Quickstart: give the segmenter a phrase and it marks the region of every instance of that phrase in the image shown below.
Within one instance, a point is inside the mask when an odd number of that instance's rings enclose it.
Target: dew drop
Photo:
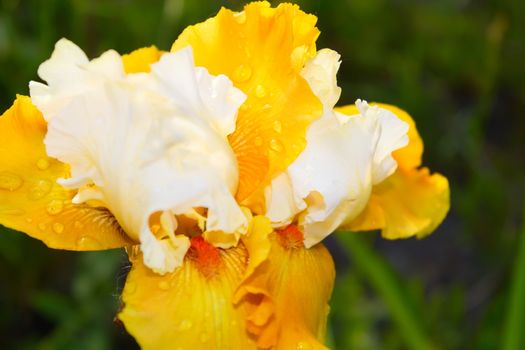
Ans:
[[[184,320],[179,324],[178,329],[180,331],[185,331],[191,329],[192,327],[193,326],[191,321],[186,319],[187,320]]]
[[[281,152],[283,151],[283,147],[282,143],[278,140],[276,139],[272,139],[270,142],[270,147],[273,151],[277,152]]]
[[[280,133],[282,132],[282,124],[279,120],[275,120],[273,123],[273,128],[275,132]]]
[[[137,288],[137,284],[134,282],[126,282],[125,287],[125,292],[129,294],[134,294],[136,292]]]
[[[300,341],[297,345],[296,349],[299,350],[308,350],[312,349],[310,343],[302,341]]]
[[[46,208],[47,213],[50,215],[56,215],[62,212],[63,208],[63,202],[60,200],[53,200],[49,202]]]
[[[43,158],[42,158],[38,160],[36,164],[37,168],[41,170],[45,170],[49,168],[49,161],[47,159]]]
[[[41,179],[36,182],[32,187],[29,192],[29,198],[33,200],[38,200],[44,197],[51,191],[52,185],[53,185],[51,181],[45,179]]]
[[[58,234],[62,233],[64,230],[64,225],[61,223],[55,222],[52,226],[54,232]]]
[[[81,223],[82,222],[76,221],[74,223],[74,228],[79,230],[80,229],[81,229],[85,226]]]
[[[100,249],[103,247],[102,246],[99,241],[95,239],[92,237],[87,236],[83,236],[77,240],[77,245],[79,248],[86,249]]]
[[[32,223],[33,221],[33,219],[29,217],[27,217],[26,220],[27,223]]]
[[[203,332],[200,336],[200,341],[203,343],[205,343],[209,341],[209,335],[205,332]]]
[[[245,82],[249,80],[252,74],[252,70],[249,66],[245,65],[239,65],[233,74],[233,78],[236,82],[240,83]]]
[[[266,90],[264,86],[259,84],[259,85],[256,86],[255,91],[255,96],[259,98],[264,98],[266,95]]]
[[[170,283],[167,281],[160,281],[158,285],[159,289],[164,290],[168,290],[170,287]]]
[[[8,172],[1,172],[0,175],[0,189],[10,191],[14,191],[18,189],[22,186],[23,182],[22,178],[15,174]]]
[[[38,227],[41,231],[45,231],[47,229],[47,225],[44,223],[40,223],[39,222]]]
[[[263,144],[263,140],[261,136],[256,136],[254,139],[254,144],[257,146],[261,146]]]

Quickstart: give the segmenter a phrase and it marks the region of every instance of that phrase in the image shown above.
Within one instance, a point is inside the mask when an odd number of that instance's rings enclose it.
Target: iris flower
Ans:
[[[447,179],[420,166],[423,144],[409,115],[396,107],[357,100],[354,106],[335,107],[341,93],[336,79],[341,57],[333,50],[316,48],[316,17],[301,11],[296,5],[282,4],[273,9],[266,1],[248,4],[241,13],[223,9],[213,18],[185,29],[167,53],[150,46],[122,56],[111,50],[90,61],[72,41],[59,40],[51,57],[39,67],[38,74],[44,82],[30,82],[30,97],[20,95],[0,119],[0,223],[41,240],[51,248],[84,251],[125,247],[132,265],[122,295],[123,307],[117,316],[144,349],[322,349],[335,271],[331,256],[320,241],[337,229],[366,230],[381,229],[384,237],[391,239],[428,235],[443,219],[450,205]]]

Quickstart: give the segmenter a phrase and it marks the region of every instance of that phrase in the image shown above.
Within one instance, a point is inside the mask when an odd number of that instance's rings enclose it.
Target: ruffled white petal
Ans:
[[[66,98],[62,87],[76,83],[65,81],[58,69],[45,70],[49,85],[47,100],[43,105],[43,113],[50,115],[45,142],[48,154],[70,165],[72,178],[62,181],[63,185],[79,190],[75,200],[79,202],[94,200],[108,208],[115,216],[128,235],[140,241],[146,265],[159,273],[169,272],[181,264],[190,241],[186,238],[174,235],[175,226],[166,225],[165,213],[163,219],[166,235],[159,237],[152,232],[149,221],[152,214],[159,212],[181,215],[193,212],[196,207],[207,208],[206,230],[220,231],[237,237],[231,244],[236,244],[239,234],[246,232],[248,225],[246,217],[234,198],[238,180],[237,161],[226,138],[236,121],[237,110],[246,97],[223,76],[213,77],[204,69],[195,67],[190,48],[178,52],[165,54],[159,63],[152,64],[152,74],[125,75],[118,80],[116,74],[99,75],[102,60],[105,54],[94,63],[93,77],[89,77]],[[51,105],[60,108],[47,109]]]
[[[31,81],[29,85],[32,101],[43,114],[45,120],[48,121],[56,115],[58,111],[68,103],[71,98],[86,91],[97,88],[107,80],[114,80],[123,79],[125,75],[124,69],[120,55],[115,50],[109,50],[99,57],[90,61],[82,50],[69,40],[63,38],[58,41],[50,59],[41,64],[38,70],[38,74],[47,84]]]
[[[348,117],[336,114],[332,109],[339,95],[336,85],[335,75],[339,66],[339,56],[331,51],[323,50],[305,66],[303,75],[324,105],[324,115],[310,126],[307,133],[307,147],[289,167],[286,173],[274,179],[267,193],[267,214],[275,227],[284,226],[295,219],[304,233],[306,247],[310,247],[321,241],[343,223],[356,217],[364,208],[369,198],[373,184],[381,181],[395,171],[397,164],[390,154],[395,150],[407,144],[408,125],[387,110],[369,106],[364,102],[357,100],[360,114]]]

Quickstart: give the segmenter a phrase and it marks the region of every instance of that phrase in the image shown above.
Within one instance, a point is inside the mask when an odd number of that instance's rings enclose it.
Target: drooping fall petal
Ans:
[[[264,188],[280,172],[284,171],[306,146],[306,130],[310,123],[321,115],[323,107],[299,73],[307,59],[316,54],[315,41],[320,33],[315,26],[316,17],[302,12],[296,5],[282,4],[272,9],[267,1],[248,4],[240,14],[223,8],[217,16],[204,22],[187,28],[173,45],[172,52],[191,44],[194,51],[196,64],[206,67],[212,74],[224,74],[231,78],[235,85],[249,96],[241,108],[237,121],[237,129],[229,138],[237,158],[240,176],[237,200],[247,205],[256,213],[264,213]]]
[[[430,174],[428,168],[419,168],[422,160],[423,144],[412,118],[404,111],[394,106],[383,104],[375,104],[389,110],[411,126],[408,131],[409,141],[408,145],[394,152],[393,156],[399,165],[395,173],[374,187],[368,204],[364,211],[353,221],[348,224],[346,228],[357,231],[381,229],[384,237],[390,239],[404,238],[412,236],[422,237],[431,233],[444,219],[449,209],[450,203],[450,197],[448,180],[439,173]],[[349,115],[355,113],[355,106],[346,106],[338,109],[341,113]]]
[[[0,117],[0,152],[2,156],[0,160],[0,224],[13,229],[24,232],[33,237],[41,240],[51,248],[74,250],[96,250],[116,248],[132,244],[131,240],[123,233],[113,216],[103,208],[95,208],[85,205],[73,205],[71,200],[75,193],[65,189],[55,182],[58,178],[65,177],[69,172],[68,166],[46,155],[43,140],[48,126],[42,116],[28,97],[18,96],[13,106]]]
[[[124,307],[118,317],[144,350],[201,349],[217,350],[222,349],[256,349],[256,343],[244,326],[247,313],[246,306],[234,306],[232,300],[233,294],[241,280],[248,262],[248,253],[244,245],[240,244],[236,247],[225,250],[216,248],[199,237],[192,240],[192,245],[182,266],[174,272],[161,276],[155,273],[145,266],[140,255],[131,257],[132,268],[128,276],[122,296]]]
[[[248,310],[247,325],[248,330],[257,337],[257,344],[262,349],[326,349],[323,344],[326,331],[326,323],[329,310],[328,301],[332,291],[335,274],[333,262],[329,253],[321,243],[307,250],[303,243],[303,235],[296,226],[291,225],[284,229],[276,232],[260,230],[252,230],[250,234],[242,239],[253,259],[235,296],[236,305],[246,306]]]

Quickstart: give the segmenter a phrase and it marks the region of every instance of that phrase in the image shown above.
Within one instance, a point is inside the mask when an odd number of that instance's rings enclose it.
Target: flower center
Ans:
[[[206,278],[210,278],[214,276],[217,272],[222,263],[221,255],[219,249],[215,247],[211,244],[206,241],[202,236],[198,236],[191,239],[191,245],[187,253],[186,257],[190,260],[196,265],[198,269]]]

